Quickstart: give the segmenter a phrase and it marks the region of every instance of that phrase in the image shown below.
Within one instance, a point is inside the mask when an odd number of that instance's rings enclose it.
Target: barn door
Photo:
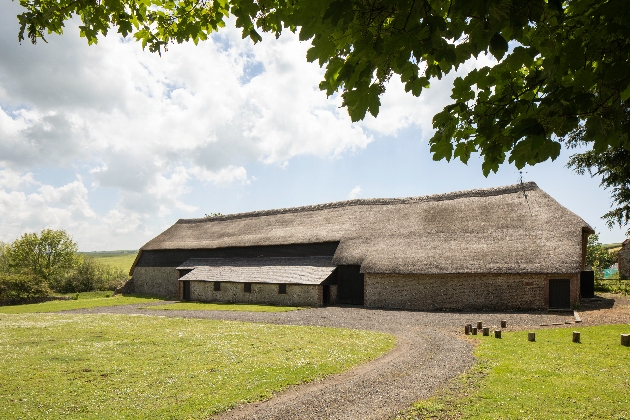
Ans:
[[[570,280],[549,279],[549,307],[555,309],[567,309],[571,307],[570,300]]]
[[[183,298],[184,300],[189,301],[190,299],[190,281],[183,281]]]
[[[338,266],[338,283],[337,300],[339,304],[364,305],[364,275],[360,271],[360,266]]]

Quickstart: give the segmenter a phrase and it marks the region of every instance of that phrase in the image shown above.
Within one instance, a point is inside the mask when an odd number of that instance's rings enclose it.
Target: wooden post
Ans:
[[[580,332],[574,331],[572,341],[575,343],[580,343]]]
[[[477,329],[476,327],[472,327],[471,331],[472,335],[477,335]]]
[[[469,330],[469,326],[467,323],[465,326],[465,335],[468,335],[470,331]]]
[[[473,333],[472,332],[472,328],[473,328],[472,324],[467,324],[467,326],[469,334]]]
[[[533,342],[535,342],[535,332],[528,332],[528,341]]]
[[[630,334],[621,334],[621,345],[624,346],[630,346]]]
[[[507,326],[507,321],[505,320],[501,320],[501,328],[506,328]]]
[[[477,329],[480,330],[483,328],[483,324],[482,321],[478,321],[477,324]]]
[[[500,339],[501,337],[501,330],[495,330],[494,333],[495,338],[496,338]]]
[[[489,327],[483,327],[482,332],[483,330],[483,336],[489,336]]]

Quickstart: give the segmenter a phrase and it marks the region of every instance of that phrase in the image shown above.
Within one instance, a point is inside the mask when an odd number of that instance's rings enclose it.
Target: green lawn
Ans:
[[[431,399],[419,402],[404,418],[521,419],[630,419],[630,348],[620,346],[620,333],[630,333],[630,325],[605,326],[553,329],[536,331],[536,342],[527,342],[527,332],[504,333],[502,339],[482,337],[475,352],[480,362],[472,371],[461,377],[446,391]],[[581,332],[581,344],[571,343],[572,330]]]
[[[189,302],[179,302],[175,303],[141,308],[142,309],[171,310],[197,310],[220,311],[236,311],[259,312],[284,312],[302,309],[305,307],[282,306],[243,304],[221,303]]]
[[[108,251],[106,252],[88,252],[82,253],[83,255],[90,256],[97,260],[98,262],[119,268],[128,273],[134,261],[138,251]]]
[[[204,419],[239,403],[269,398],[272,393],[288,386],[342,371],[383,354],[394,346],[394,338],[386,334],[335,328],[286,326],[220,321],[144,316],[48,314],[25,314],[21,315],[0,315],[0,418],[138,419]]]
[[[118,295],[107,298],[105,297],[93,297],[103,294],[110,294],[113,292],[88,292],[84,294],[79,294],[79,299],[73,300],[51,301],[33,304],[16,305],[6,306],[0,306],[0,314],[18,314],[31,313],[54,312],[66,310],[81,309],[106,306],[114,306],[130,304],[141,304],[155,302],[164,300],[164,298],[139,296],[130,295],[124,296]]]

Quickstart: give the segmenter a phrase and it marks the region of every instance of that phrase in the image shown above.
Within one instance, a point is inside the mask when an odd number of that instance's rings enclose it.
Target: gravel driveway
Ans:
[[[75,313],[101,313],[140,314],[295,325],[340,327],[378,331],[393,334],[398,340],[394,350],[375,360],[345,373],[331,376],[316,382],[293,387],[264,402],[246,404],[216,417],[220,419],[387,419],[408,408],[416,401],[429,396],[472,365],[474,361],[471,342],[463,338],[463,325],[480,321],[491,327],[500,325],[500,320],[508,320],[508,330],[537,328],[542,324],[564,324],[574,320],[572,313],[481,313],[421,312],[335,306],[276,313],[264,313],[225,311],[199,311],[143,310],[138,308],[147,304],[97,308],[71,311]]]

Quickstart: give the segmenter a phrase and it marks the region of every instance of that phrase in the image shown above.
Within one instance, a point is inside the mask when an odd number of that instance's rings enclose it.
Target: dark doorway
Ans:
[[[580,298],[594,298],[594,271],[582,271],[580,275]]]
[[[348,266],[338,266],[338,296],[337,301],[341,304],[364,305],[364,275],[360,271],[360,266],[346,265]]]
[[[570,280],[564,280],[550,279],[549,282],[549,307],[553,309],[569,309],[571,305],[570,304]]]
[[[330,302],[330,285],[326,284],[327,285],[323,285],[323,305],[328,305]]]
[[[187,301],[191,300],[190,299],[190,281],[183,281],[183,299]]]

